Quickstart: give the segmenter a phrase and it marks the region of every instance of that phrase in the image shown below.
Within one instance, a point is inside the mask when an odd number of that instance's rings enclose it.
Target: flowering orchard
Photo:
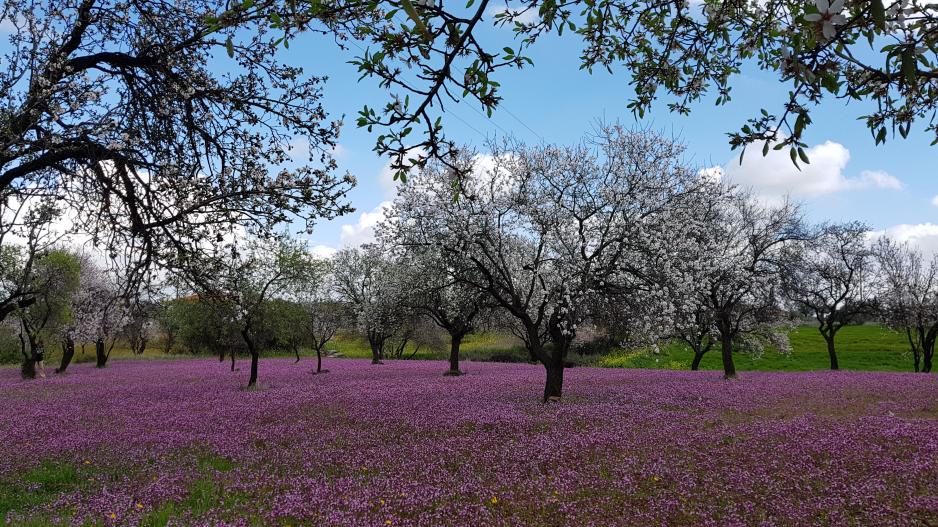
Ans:
[[[366,361],[332,360],[329,375],[310,375],[308,367],[285,359],[263,363],[263,391],[240,391],[248,372],[232,373],[213,360],[118,361],[103,370],[79,363],[68,374],[39,384],[22,381],[14,369],[0,369],[0,438],[0,504],[8,522],[120,525],[715,525],[924,525],[938,514],[938,386],[931,377],[910,374],[820,372],[803,374],[752,373],[732,383],[713,373],[576,368],[570,371],[565,405],[542,405],[529,395],[543,383],[539,367],[472,362],[462,377],[443,377],[436,362],[407,361],[375,366]]]

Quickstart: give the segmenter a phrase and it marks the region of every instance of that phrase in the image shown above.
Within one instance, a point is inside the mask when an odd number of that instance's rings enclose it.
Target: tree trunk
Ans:
[[[293,346],[293,351],[294,349],[296,360],[295,358],[295,363],[296,363],[300,362],[300,358],[299,347],[297,346]]]
[[[823,335],[826,342],[827,350],[829,355],[830,365],[830,370],[839,370],[839,366],[838,359],[836,354],[835,347],[834,335],[832,334],[830,335]]]
[[[922,365],[921,372],[925,373],[929,373],[932,368],[932,363],[934,351],[934,345],[930,346],[931,347],[926,347],[923,351],[922,356],[923,360]]]
[[[368,338],[373,357],[372,364],[383,364],[382,359],[382,343],[379,339],[378,336],[372,333],[369,333],[369,338]]]
[[[731,333],[728,327],[722,327],[722,324],[720,329],[721,355],[724,371],[724,379],[733,379],[737,378],[737,374],[733,358],[733,346]]]
[[[700,364],[706,350],[702,347],[698,347],[697,349],[694,349],[694,356],[691,365],[691,371],[699,371]]]
[[[62,355],[60,365],[55,371],[56,374],[64,373],[72,360],[75,353],[75,346],[74,341],[71,336],[64,336],[62,344]]]
[[[250,376],[249,380],[248,387],[254,387],[257,381],[258,373],[259,354],[255,351],[251,351],[251,367]]]
[[[97,368],[102,368],[106,367],[108,356],[105,351],[105,343],[103,338],[100,338],[95,341],[96,365]]]
[[[230,371],[232,372],[236,371],[236,352],[233,346],[232,346],[230,350]],[[223,359],[224,355],[222,355]]]
[[[251,367],[248,388],[251,388],[255,386],[257,381],[258,371],[259,353],[255,346],[252,336],[250,334],[250,329],[249,326],[241,330],[241,333],[251,357]]]
[[[24,359],[24,360],[21,366],[21,375],[23,379],[35,379],[36,375],[36,371],[35,362],[32,358]]]
[[[23,379],[35,379],[36,375],[34,356],[32,352],[32,345],[30,344],[27,350],[27,343],[22,332],[19,333],[19,338],[21,346],[21,353],[23,357],[23,361],[21,365],[21,375]]]
[[[323,372],[322,365],[322,358],[321,347],[317,347],[316,351],[317,355],[317,363],[316,374],[321,373]]]
[[[462,374],[459,368],[459,354],[461,343],[463,336],[462,334],[453,334],[451,337],[451,347],[449,357],[449,370],[443,375],[450,376],[458,376]]]
[[[544,402],[561,400],[563,385],[564,363],[562,355],[558,350],[552,350],[545,365],[547,373],[543,400]]]

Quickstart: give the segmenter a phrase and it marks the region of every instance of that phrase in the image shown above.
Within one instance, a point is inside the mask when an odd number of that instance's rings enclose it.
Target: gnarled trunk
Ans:
[[[106,367],[108,356],[106,352],[105,346],[105,342],[103,338],[98,338],[95,342],[96,366],[98,368],[102,368]]]
[[[248,349],[251,359],[251,367],[248,385],[249,388],[254,387],[256,385],[258,374],[259,353],[251,336],[249,327],[246,327],[240,331]]]
[[[737,378],[737,374],[733,357],[733,339],[731,322],[725,318],[719,320],[717,325],[720,335],[721,351],[721,355],[724,371],[724,379],[733,379]]]
[[[558,352],[554,351],[550,354],[549,360],[545,363],[546,373],[546,380],[543,399],[544,402],[559,400],[562,396],[564,368],[564,361]]]
[[[691,371],[698,371],[703,357],[706,351],[707,350],[701,347],[697,347],[699,348],[694,349],[694,354],[693,359],[691,365]]]
[[[23,359],[21,366],[21,375],[23,379],[35,379],[36,375],[36,370],[34,356],[32,352],[33,345],[31,337],[28,345],[23,333],[19,333],[19,337]]]
[[[834,336],[833,334],[829,335],[824,335],[826,343],[830,361],[830,370],[839,370],[839,365],[838,360],[835,349]]]
[[[908,340],[913,357],[914,372],[920,372],[920,362],[921,358],[920,353],[919,346],[917,345],[913,336],[913,331],[911,328],[907,328],[906,331]]]
[[[385,338],[374,331],[368,331],[368,337],[369,345],[373,355],[372,364],[383,364],[383,351]]]
[[[462,340],[465,337],[461,334],[451,334],[451,344],[449,358],[449,370],[443,375],[450,376],[458,376],[462,374],[459,368],[459,353]]]
[[[64,373],[75,355],[75,343],[71,336],[64,336],[62,344],[62,355],[59,367],[55,371],[55,373]]]

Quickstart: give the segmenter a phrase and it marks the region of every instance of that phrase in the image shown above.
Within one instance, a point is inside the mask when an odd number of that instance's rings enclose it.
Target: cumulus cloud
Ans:
[[[810,160],[808,164],[800,163],[800,170],[793,165],[786,149],[776,151],[771,149],[765,157],[759,152],[750,152],[744,159],[742,165],[734,159],[724,167],[721,176],[734,183],[751,188],[768,199],[777,199],[787,195],[797,198],[814,197],[848,190],[871,189],[899,190],[903,188],[902,182],[885,171],[877,170],[863,170],[858,177],[847,177],[845,170],[850,160],[850,151],[841,144],[830,141],[809,148],[806,152]]]
[[[936,207],[938,207],[938,194],[931,199],[931,204]]]
[[[342,225],[340,237],[341,245],[348,247],[353,247],[374,241],[375,237],[375,227],[385,219],[385,213],[391,205],[391,201],[382,201],[376,208],[371,211],[361,212],[356,223]]]
[[[874,231],[870,233],[871,238],[877,238],[884,235],[900,243],[908,243],[922,251],[928,257],[938,254],[938,224],[928,223],[920,224],[900,224],[878,231]]]
[[[904,186],[902,182],[893,176],[884,171],[878,170],[865,170],[861,172],[859,179],[854,182],[854,188],[876,188],[896,190],[901,190]]]

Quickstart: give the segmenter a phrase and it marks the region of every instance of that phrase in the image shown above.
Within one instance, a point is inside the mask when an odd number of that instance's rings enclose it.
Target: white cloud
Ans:
[[[713,166],[705,168],[699,170],[697,175],[700,180],[706,182],[713,182],[715,183],[721,181],[725,175],[724,169],[719,166]]]
[[[316,245],[310,248],[310,252],[314,257],[318,258],[327,259],[332,257],[338,250],[330,246],[322,245]]]
[[[351,247],[357,246],[374,241],[375,227],[385,219],[385,212],[391,205],[391,201],[383,201],[373,210],[369,212],[362,212],[355,224],[342,224],[340,237],[341,245]]]
[[[379,182],[384,192],[385,199],[391,200],[396,196],[398,187],[402,182],[394,179],[395,172],[391,167],[390,159],[382,168],[378,175]],[[425,154],[423,149],[418,148],[414,148],[408,151],[408,158],[412,158],[423,157]],[[416,176],[416,170],[410,170],[408,174],[408,178]]]
[[[878,170],[865,170],[861,172],[859,180],[856,183],[856,188],[876,188],[897,190],[901,190],[904,186],[902,182],[893,176],[884,171]]]
[[[938,207],[938,194],[931,199],[931,204],[936,207]]]
[[[521,9],[513,9],[504,4],[493,4],[495,5],[490,5],[486,12],[487,15],[494,18],[495,15],[503,13],[515,13],[518,15],[513,19],[516,21],[525,24],[530,24],[538,21],[539,19],[537,9],[529,9],[525,10]],[[509,25],[504,26],[512,29],[513,24]]]
[[[814,197],[849,190],[877,188],[897,190],[904,187],[897,178],[881,170],[863,170],[858,177],[847,177],[844,172],[850,160],[850,151],[840,144],[830,140],[805,150],[811,163],[799,163],[800,171],[791,161],[787,148],[778,151],[772,150],[765,156],[761,156],[761,151],[747,153],[742,164],[734,160],[727,164],[724,169],[727,180],[745,187],[750,187],[768,199],[776,199],[789,195],[795,198]]]
[[[938,224],[928,223],[920,224],[899,224],[885,229],[869,233],[872,238],[877,238],[884,235],[900,243],[907,243],[921,250],[926,256],[930,257],[938,253]]]

